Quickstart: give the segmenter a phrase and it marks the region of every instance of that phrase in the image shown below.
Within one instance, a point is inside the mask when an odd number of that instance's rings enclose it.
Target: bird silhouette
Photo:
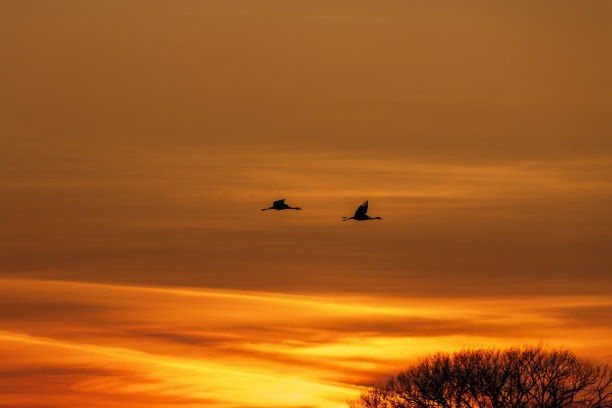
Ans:
[[[302,209],[298,207],[292,207],[286,204],[285,203],[285,199],[281,199],[279,200],[274,201],[272,206],[268,208],[261,209],[261,211],[270,210],[277,210],[277,211],[289,209],[300,210]]]
[[[368,201],[365,201],[364,203],[359,206],[354,215],[355,216],[349,217],[344,217],[343,221],[349,220],[352,219],[359,221],[371,220],[376,219],[383,219],[380,217],[370,217],[366,214],[368,209]]]

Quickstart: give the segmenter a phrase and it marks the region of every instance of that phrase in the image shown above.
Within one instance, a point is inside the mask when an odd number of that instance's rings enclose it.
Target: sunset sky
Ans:
[[[20,0],[0,3],[0,218],[0,407],[5,408],[337,408],[426,354],[469,347],[544,344],[569,347],[581,357],[612,364],[612,3],[608,1],[421,2],[409,0],[56,0]],[[369,215],[384,217],[381,221],[341,222],[369,199]],[[281,197],[304,211],[258,211]]]

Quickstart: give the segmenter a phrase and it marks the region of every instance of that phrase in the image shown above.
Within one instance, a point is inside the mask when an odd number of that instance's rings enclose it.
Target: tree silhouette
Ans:
[[[349,402],[350,408],[583,408],[612,408],[612,373],[608,366],[599,366],[579,359],[570,351],[563,349],[547,349],[541,346],[518,348],[465,350],[451,354],[439,353],[428,356],[390,380],[385,386],[373,389],[361,395],[359,399]]]

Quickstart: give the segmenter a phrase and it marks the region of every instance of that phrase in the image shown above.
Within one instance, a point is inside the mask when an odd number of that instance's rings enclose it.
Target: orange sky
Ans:
[[[57,1],[28,0],[0,4],[0,138],[0,218],[0,309],[1,397],[6,407],[339,407],[367,386],[382,380],[422,354],[472,345],[484,346],[543,342],[571,347],[582,356],[610,363],[612,300],[612,52],[612,5],[606,1],[519,1],[496,4],[472,1],[433,4],[410,1],[153,0]],[[385,218],[371,223],[340,222],[367,198],[371,215]],[[303,208],[304,212],[258,212],[279,197]]]

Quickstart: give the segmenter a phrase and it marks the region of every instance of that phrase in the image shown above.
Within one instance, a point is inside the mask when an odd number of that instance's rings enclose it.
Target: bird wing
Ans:
[[[367,212],[368,208],[368,201],[366,201],[361,205],[359,206],[355,213],[354,217],[356,217],[365,216]]]
[[[280,205],[284,204],[285,199],[279,199],[281,200],[277,200],[273,202],[273,205]]]

